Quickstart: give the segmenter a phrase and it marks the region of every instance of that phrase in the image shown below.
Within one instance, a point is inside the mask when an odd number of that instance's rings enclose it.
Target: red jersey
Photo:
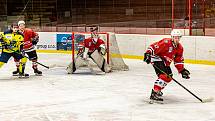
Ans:
[[[171,62],[174,61],[175,66],[180,73],[183,68],[184,70],[184,63],[183,52],[183,48],[181,44],[179,43],[176,48],[175,46],[174,46],[171,38],[165,38],[161,40],[150,45],[151,46],[147,49],[146,53],[148,53],[152,54],[152,59],[153,61],[153,57],[158,59],[157,60],[159,61],[159,58],[163,60],[165,62],[166,66],[170,66]],[[156,59],[155,60],[156,62]]]
[[[89,52],[93,52],[94,50],[98,49],[100,45],[105,44],[103,40],[99,38],[98,37],[97,43],[95,43],[93,42],[93,38],[90,37],[90,38],[85,39],[83,42],[79,43],[79,46],[85,46],[83,47],[89,48]]]
[[[31,29],[27,28],[26,27],[23,33],[24,37],[24,50],[30,50],[34,48],[33,44],[32,43],[32,38],[34,38],[34,37],[39,35]]]

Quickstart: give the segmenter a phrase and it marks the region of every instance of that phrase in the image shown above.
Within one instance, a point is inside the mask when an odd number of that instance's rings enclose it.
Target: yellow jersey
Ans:
[[[1,41],[3,42],[1,42],[3,50],[3,52],[11,53],[15,52],[19,52],[20,51],[20,47],[23,46],[24,37],[21,33],[17,32],[15,33],[11,30],[9,30],[5,32],[0,35],[1,40],[2,39]]]
[[[3,32],[0,32],[0,37],[3,34]],[[2,46],[1,42],[0,42],[0,49]],[[1,41],[1,40],[0,40]]]

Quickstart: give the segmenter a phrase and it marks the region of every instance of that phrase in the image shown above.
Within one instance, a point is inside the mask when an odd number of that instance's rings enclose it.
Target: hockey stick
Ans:
[[[23,9],[18,16],[17,20],[18,20],[22,17],[21,16],[25,11],[28,5],[31,0],[28,0]]]
[[[202,99],[200,98],[188,89],[183,85],[176,80],[172,77],[166,73],[158,67],[152,63],[151,64],[160,71],[165,74],[175,82],[187,91],[197,99],[201,102],[204,103],[208,102],[212,102],[213,101],[213,97],[205,98],[207,99]]]
[[[35,63],[36,63],[48,69],[50,69],[50,67],[45,65],[41,63],[36,61]],[[31,59],[27,56],[23,55],[21,56],[28,58],[29,60]]]
[[[50,67],[45,65],[41,63],[36,61],[35,63],[36,63],[48,69],[50,69]],[[28,56],[24,55],[21,56],[28,58],[27,59],[31,60]],[[18,54],[22,54],[14,51],[13,51],[14,52]]]

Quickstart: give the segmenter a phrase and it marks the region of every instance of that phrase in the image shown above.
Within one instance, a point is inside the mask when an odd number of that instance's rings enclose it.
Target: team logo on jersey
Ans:
[[[12,36],[6,36],[7,39],[12,39]]]
[[[164,43],[168,43],[168,40],[164,40]]]
[[[173,47],[169,47],[169,51],[167,52],[171,53],[173,51]]]
[[[153,46],[156,48],[160,48],[159,47],[157,44]]]

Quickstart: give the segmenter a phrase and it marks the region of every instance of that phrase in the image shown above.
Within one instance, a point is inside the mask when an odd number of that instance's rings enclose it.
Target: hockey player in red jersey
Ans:
[[[88,59],[92,59],[93,62],[97,64],[97,66],[102,70],[100,71],[106,72],[110,72],[110,70],[106,61],[105,62],[105,58],[102,56],[106,54],[106,49],[105,42],[101,39],[97,33],[97,28],[95,29],[91,29],[91,37],[87,38],[82,42],[78,44],[79,49],[77,57],[75,61],[75,68],[71,62],[67,68],[67,72],[69,73],[73,73],[80,65],[83,61],[88,61]]]
[[[37,63],[36,64],[38,57],[36,52],[36,48],[35,47],[39,40],[39,38],[38,34],[31,29],[29,28],[25,28],[25,22],[23,21],[19,21],[18,23],[20,32],[22,32],[24,36],[24,44],[23,48],[25,52],[28,56],[29,58],[32,62],[32,67],[34,71],[35,74],[38,75],[42,75],[42,72],[38,70]],[[16,60],[15,59],[17,70],[13,72],[13,75],[16,75],[18,72],[19,62]]]
[[[93,33],[92,32],[91,37],[85,39],[83,42],[79,43],[79,53],[82,53],[84,50],[86,54],[87,51],[88,55],[89,55],[95,51],[96,50],[98,50],[104,53],[101,53],[104,55],[106,53],[105,42],[101,39],[99,38],[98,34]],[[84,59],[85,58],[88,56],[84,55]]]
[[[171,38],[165,38],[161,40],[150,45],[148,49],[146,51],[144,55],[144,61],[148,64],[152,64],[158,77],[159,78],[155,81],[154,86],[151,93],[150,99],[153,100],[159,101],[163,101],[163,99],[161,96],[164,94],[160,91],[165,88],[166,85],[170,82],[171,82],[173,74],[172,73],[170,66],[171,62],[173,61],[175,66],[180,74],[182,75],[182,78],[189,79],[190,72],[186,69],[184,67],[183,48],[181,44],[179,42],[182,35],[180,31],[181,30],[173,29],[171,32]]]

